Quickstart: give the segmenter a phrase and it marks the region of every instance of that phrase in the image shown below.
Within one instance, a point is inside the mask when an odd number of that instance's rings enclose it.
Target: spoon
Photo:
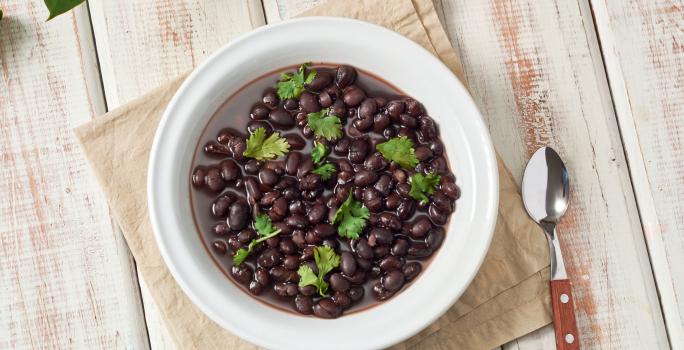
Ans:
[[[523,178],[522,189],[524,205],[530,217],[544,229],[549,243],[551,267],[551,280],[550,284],[557,349],[566,350],[579,349],[579,341],[570,281],[568,279],[555,227],[569,206],[569,182],[567,169],[556,151],[549,147],[542,147],[533,154],[526,167]]]

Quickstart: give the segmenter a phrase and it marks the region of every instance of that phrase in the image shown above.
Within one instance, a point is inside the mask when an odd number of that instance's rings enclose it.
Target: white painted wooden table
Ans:
[[[572,206],[559,229],[577,300],[577,313],[583,348],[638,349],[684,349],[684,1],[677,0],[435,0],[438,13],[461,60],[469,88],[485,116],[497,148],[519,182],[526,159],[540,145],[552,145],[562,154],[572,172]],[[0,25],[0,348],[94,348],[157,349],[174,347],[119,232],[108,213],[107,206],[70,129],[128,101],[200,63],[206,56],[243,31],[287,18],[320,2],[312,0],[174,0],[94,0],[46,24],[47,12],[40,0],[0,0],[5,16]],[[554,346],[553,331],[547,327],[505,345],[503,349],[548,349]]]

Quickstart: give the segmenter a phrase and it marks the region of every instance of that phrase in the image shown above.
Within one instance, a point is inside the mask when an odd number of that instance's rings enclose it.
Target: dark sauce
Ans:
[[[225,225],[226,219],[216,217],[212,212],[212,204],[219,197],[231,191],[238,199],[246,198],[245,179],[252,178],[259,182],[258,175],[246,173],[245,164],[249,159],[235,160],[240,173],[239,180],[227,181],[225,188],[219,192],[190,185],[190,195],[194,221],[201,240],[216,264],[228,278],[247,293],[268,305],[284,311],[295,312],[293,298],[283,298],[274,292],[272,282],[257,295],[251,294],[248,285],[241,283],[231,274],[233,250],[229,238],[237,233],[217,234],[214,229],[217,225]],[[400,256],[402,263],[417,262],[424,270],[444,238],[448,219],[454,206],[453,200],[457,198],[459,189],[454,185],[455,178],[448,168],[448,162],[438,135],[426,141],[420,132],[420,126],[408,121],[408,127],[395,127],[395,129],[411,129],[416,148],[421,147],[431,149],[432,159],[441,159],[436,166],[441,167],[442,184],[448,183],[449,196],[442,195],[447,190],[438,190],[441,199],[450,210],[440,215],[448,217],[441,225],[435,223],[430,212],[430,206],[436,206],[432,200],[428,206],[415,205],[415,211],[400,222],[402,232],[394,232],[394,239],[403,238],[413,247],[418,247],[415,251],[420,252],[420,247],[428,247],[429,253],[424,256]],[[248,123],[254,122],[250,115],[256,103],[261,103],[262,96],[272,91],[282,72],[294,72],[298,68],[293,66],[269,73],[257,78],[229,97],[211,118],[201,135],[192,162],[192,169],[207,169],[230,157],[205,151],[205,145],[215,143],[222,130],[248,138]],[[353,84],[363,90],[368,98],[382,97],[387,101],[408,99],[400,90],[370,73],[357,69],[358,75]],[[384,142],[396,135],[374,132],[373,127],[360,133],[352,124],[358,117],[358,108],[348,108],[350,115],[343,120],[344,135],[369,139],[369,156],[373,153],[376,144]],[[283,137],[298,137],[305,141],[304,147],[297,150],[290,148],[290,152],[297,152],[309,156],[313,145],[314,137],[305,137],[301,126],[283,127],[272,123],[267,119],[259,121],[266,123]],[[368,279],[363,285],[364,297],[343,312],[347,314],[365,309],[381,302],[374,297],[373,284],[380,279],[370,269]],[[414,238],[409,231],[418,219],[428,219],[432,224],[429,237]],[[382,213],[397,213],[396,209],[386,209],[388,197],[383,196],[383,209],[373,214],[362,235],[367,239],[372,223]],[[253,270],[257,268],[256,258],[269,246],[268,241],[260,244],[259,249],[243,262]],[[334,79],[336,65],[326,64],[316,64],[312,68],[323,74],[330,74]],[[352,251],[349,239],[336,236],[338,247],[334,250],[339,254],[343,251]],[[347,155],[335,153],[333,142],[328,144],[331,151],[326,160],[332,163],[348,159]],[[419,163],[419,172],[435,171],[431,161]],[[329,185],[317,197],[328,199],[335,196]],[[266,162],[275,167],[285,167],[285,157]],[[393,296],[411,285],[416,280],[415,275],[410,282],[406,282]],[[363,168],[363,164],[354,164],[355,172]],[[408,179],[415,169],[405,172]],[[259,185],[263,190],[272,190],[267,186]],[[326,216],[326,220],[334,211],[333,207]],[[393,174],[386,169],[378,173]],[[432,237],[432,230],[440,230],[436,235]],[[280,177],[297,178],[286,174]],[[296,249],[295,255],[300,255],[300,249]],[[292,236],[281,233],[279,237]],[[258,209],[252,204],[252,212]],[[253,222],[253,214],[247,221]],[[378,270],[373,260],[373,269]],[[392,193],[398,191],[394,185]],[[279,106],[283,106],[284,101],[280,101]],[[268,210],[259,209],[263,213]],[[315,293],[314,301],[318,299]]]

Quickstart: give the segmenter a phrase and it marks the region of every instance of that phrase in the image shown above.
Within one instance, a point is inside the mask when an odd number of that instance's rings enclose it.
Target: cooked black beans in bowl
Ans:
[[[348,65],[305,65],[290,67],[261,76],[231,96],[210,120],[202,135],[193,159],[190,192],[194,220],[201,238],[219,268],[242,289],[271,306],[323,318],[334,318],[369,307],[392,297],[415,281],[444,240],[447,225],[461,192],[451,172],[436,123],[420,103],[377,77]]]

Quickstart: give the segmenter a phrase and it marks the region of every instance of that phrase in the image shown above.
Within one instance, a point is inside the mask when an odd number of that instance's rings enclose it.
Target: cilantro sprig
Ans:
[[[311,153],[312,159],[317,166],[312,172],[319,175],[323,181],[328,181],[337,170],[335,166],[329,162],[323,162],[329,151],[325,144],[315,141],[314,146]]]
[[[301,265],[298,270],[298,273],[300,277],[299,286],[302,287],[309,285],[315,286],[321,296],[327,295],[328,283],[324,281],[324,276],[335,268],[339,266],[340,258],[331,247],[327,246],[314,247],[314,258],[318,271],[318,275],[307,265]]]
[[[419,173],[415,173],[410,179],[411,184],[411,188],[409,194],[410,196],[419,201],[421,205],[428,203],[428,196],[433,194],[436,188],[440,182],[441,178],[439,174],[429,173],[425,176]]]
[[[321,180],[326,181],[328,180],[333,176],[331,175],[337,171],[336,167],[332,164],[328,162],[325,163],[312,170],[312,174],[313,173],[320,175],[321,179]]]
[[[330,108],[325,108],[318,112],[308,113],[308,124],[314,133],[315,136],[323,138],[330,141],[340,138],[342,135],[342,125],[339,117],[330,113]]]
[[[253,224],[254,229],[256,230],[260,237],[252,240],[247,249],[241,248],[237,250],[233,257],[233,264],[237,266],[243,263],[244,261],[258,244],[279,234],[281,230],[274,227],[269,217],[264,214],[257,215]]]
[[[249,137],[246,141],[246,150],[242,153],[246,157],[253,158],[259,160],[263,160],[274,159],[287,153],[290,146],[286,139],[281,137],[278,133],[275,132],[266,137],[266,130],[262,127],[258,127]]]
[[[337,231],[340,236],[354,239],[359,238],[359,236],[366,224],[367,219],[371,216],[368,208],[367,208],[361,203],[353,199],[352,193],[350,192],[349,196],[342,204],[335,213],[333,220],[333,224],[339,224],[337,227]]]
[[[314,141],[314,145],[311,153],[312,159],[315,164],[319,164],[327,155],[328,154],[328,150],[325,144],[320,142]]]
[[[306,74],[307,67],[309,66],[309,63],[305,63],[301,65],[296,73],[285,73],[281,74],[280,81],[276,83],[277,93],[282,100],[299,97],[305,90],[304,85],[311,83],[316,76],[317,72],[315,70],[311,70]]]
[[[386,160],[393,161],[406,169],[413,169],[419,162],[416,156],[413,141],[405,136],[395,137],[383,143],[377,145],[376,148]]]

